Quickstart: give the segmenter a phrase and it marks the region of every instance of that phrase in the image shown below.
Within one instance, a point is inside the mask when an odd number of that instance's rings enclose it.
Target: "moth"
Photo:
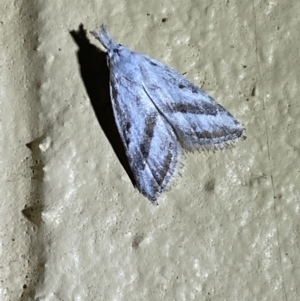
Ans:
[[[187,79],[181,74],[162,63],[119,44],[110,37],[105,25],[102,26],[99,32],[95,31],[90,32],[101,42],[107,52],[107,59],[110,72],[110,93],[115,121],[127,155],[128,161],[136,182],[136,188],[156,206],[158,196],[169,188],[180,167],[180,155],[187,151],[206,149],[221,149],[243,136],[244,128],[231,114],[206,93]]]

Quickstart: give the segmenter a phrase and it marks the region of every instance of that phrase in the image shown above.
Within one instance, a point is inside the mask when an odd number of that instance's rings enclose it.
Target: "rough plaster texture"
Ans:
[[[299,159],[300,148],[298,119],[300,115],[299,96],[299,24],[300,2],[296,0],[284,1],[151,1],[11,1],[3,0],[1,14],[1,62],[0,153],[1,175],[0,238],[0,300],[216,300],[300,300],[300,252]],[[177,69],[208,92],[236,116],[247,128],[247,140],[226,151],[187,155],[182,174],[171,191],[160,197],[160,206],[156,208],[135,190],[97,121],[84,84],[76,54],[78,47],[68,31],[77,29],[81,22],[87,30],[92,30],[103,22],[107,24],[113,37],[121,43],[162,61]],[[89,34],[92,44],[101,47]]]

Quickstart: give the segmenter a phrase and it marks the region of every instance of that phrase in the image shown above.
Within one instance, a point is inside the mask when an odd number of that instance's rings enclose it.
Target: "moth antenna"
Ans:
[[[100,29],[99,31],[95,30],[90,32],[97,40],[99,40],[106,50],[109,50],[113,48],[116,44],[110,36],[108,32],[107,28],[105,24],[102,24]]]

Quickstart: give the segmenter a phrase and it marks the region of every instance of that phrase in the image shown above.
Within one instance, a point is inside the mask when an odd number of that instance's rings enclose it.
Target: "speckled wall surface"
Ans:
[[[1,166],[0,249],[0,300],[227,300],[298,300],[300,293],[300,271],[299,140],[299,25],[300,1],[283,1],[185,1],[32,1],[14,2],[3,0],[1,15],[1,54],[0,161]],[[90,44],[81,44],[81,65],[77,57],[78,46],[69,31],[78,29],[81,22],[88,32],[106,22],[112,36],[120,43],[160,60],[181,72],[223,104],[246,128],[247,140],[237,143],[235,147],[224,151],[188,154],[183,160],[185,166],[172,189],[159,199],[160,206],[155,207],[135,190],[99,124],[91,104],[88,84],[100,99],[106,92],[102,83],[107,83],[104,70],[97,72],[97,66],[84,59],[92,48]],[[101,45],[87,32],[87,38],[99,49]]]

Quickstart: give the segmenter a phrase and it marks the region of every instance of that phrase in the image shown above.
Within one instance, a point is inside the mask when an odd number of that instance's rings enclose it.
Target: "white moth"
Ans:
[[[102,25],[100,32],[91,32],[101,43],[107,51],[108,64],[110,71],[110,92],[115,121],[121,138],[124,145],[129,164],[135,178],[137,189],[153,203],[157,205],[157,197],[169,187],[180,166],[179,156],[184,150],[191,151],[202,149],[213,149],[222,148],[241,137],[244,129],[238,121],[226,110],[207,94],[188,80],[181,74],[169,67],[147,56],[130,50],[112,40],[105,26]]]

